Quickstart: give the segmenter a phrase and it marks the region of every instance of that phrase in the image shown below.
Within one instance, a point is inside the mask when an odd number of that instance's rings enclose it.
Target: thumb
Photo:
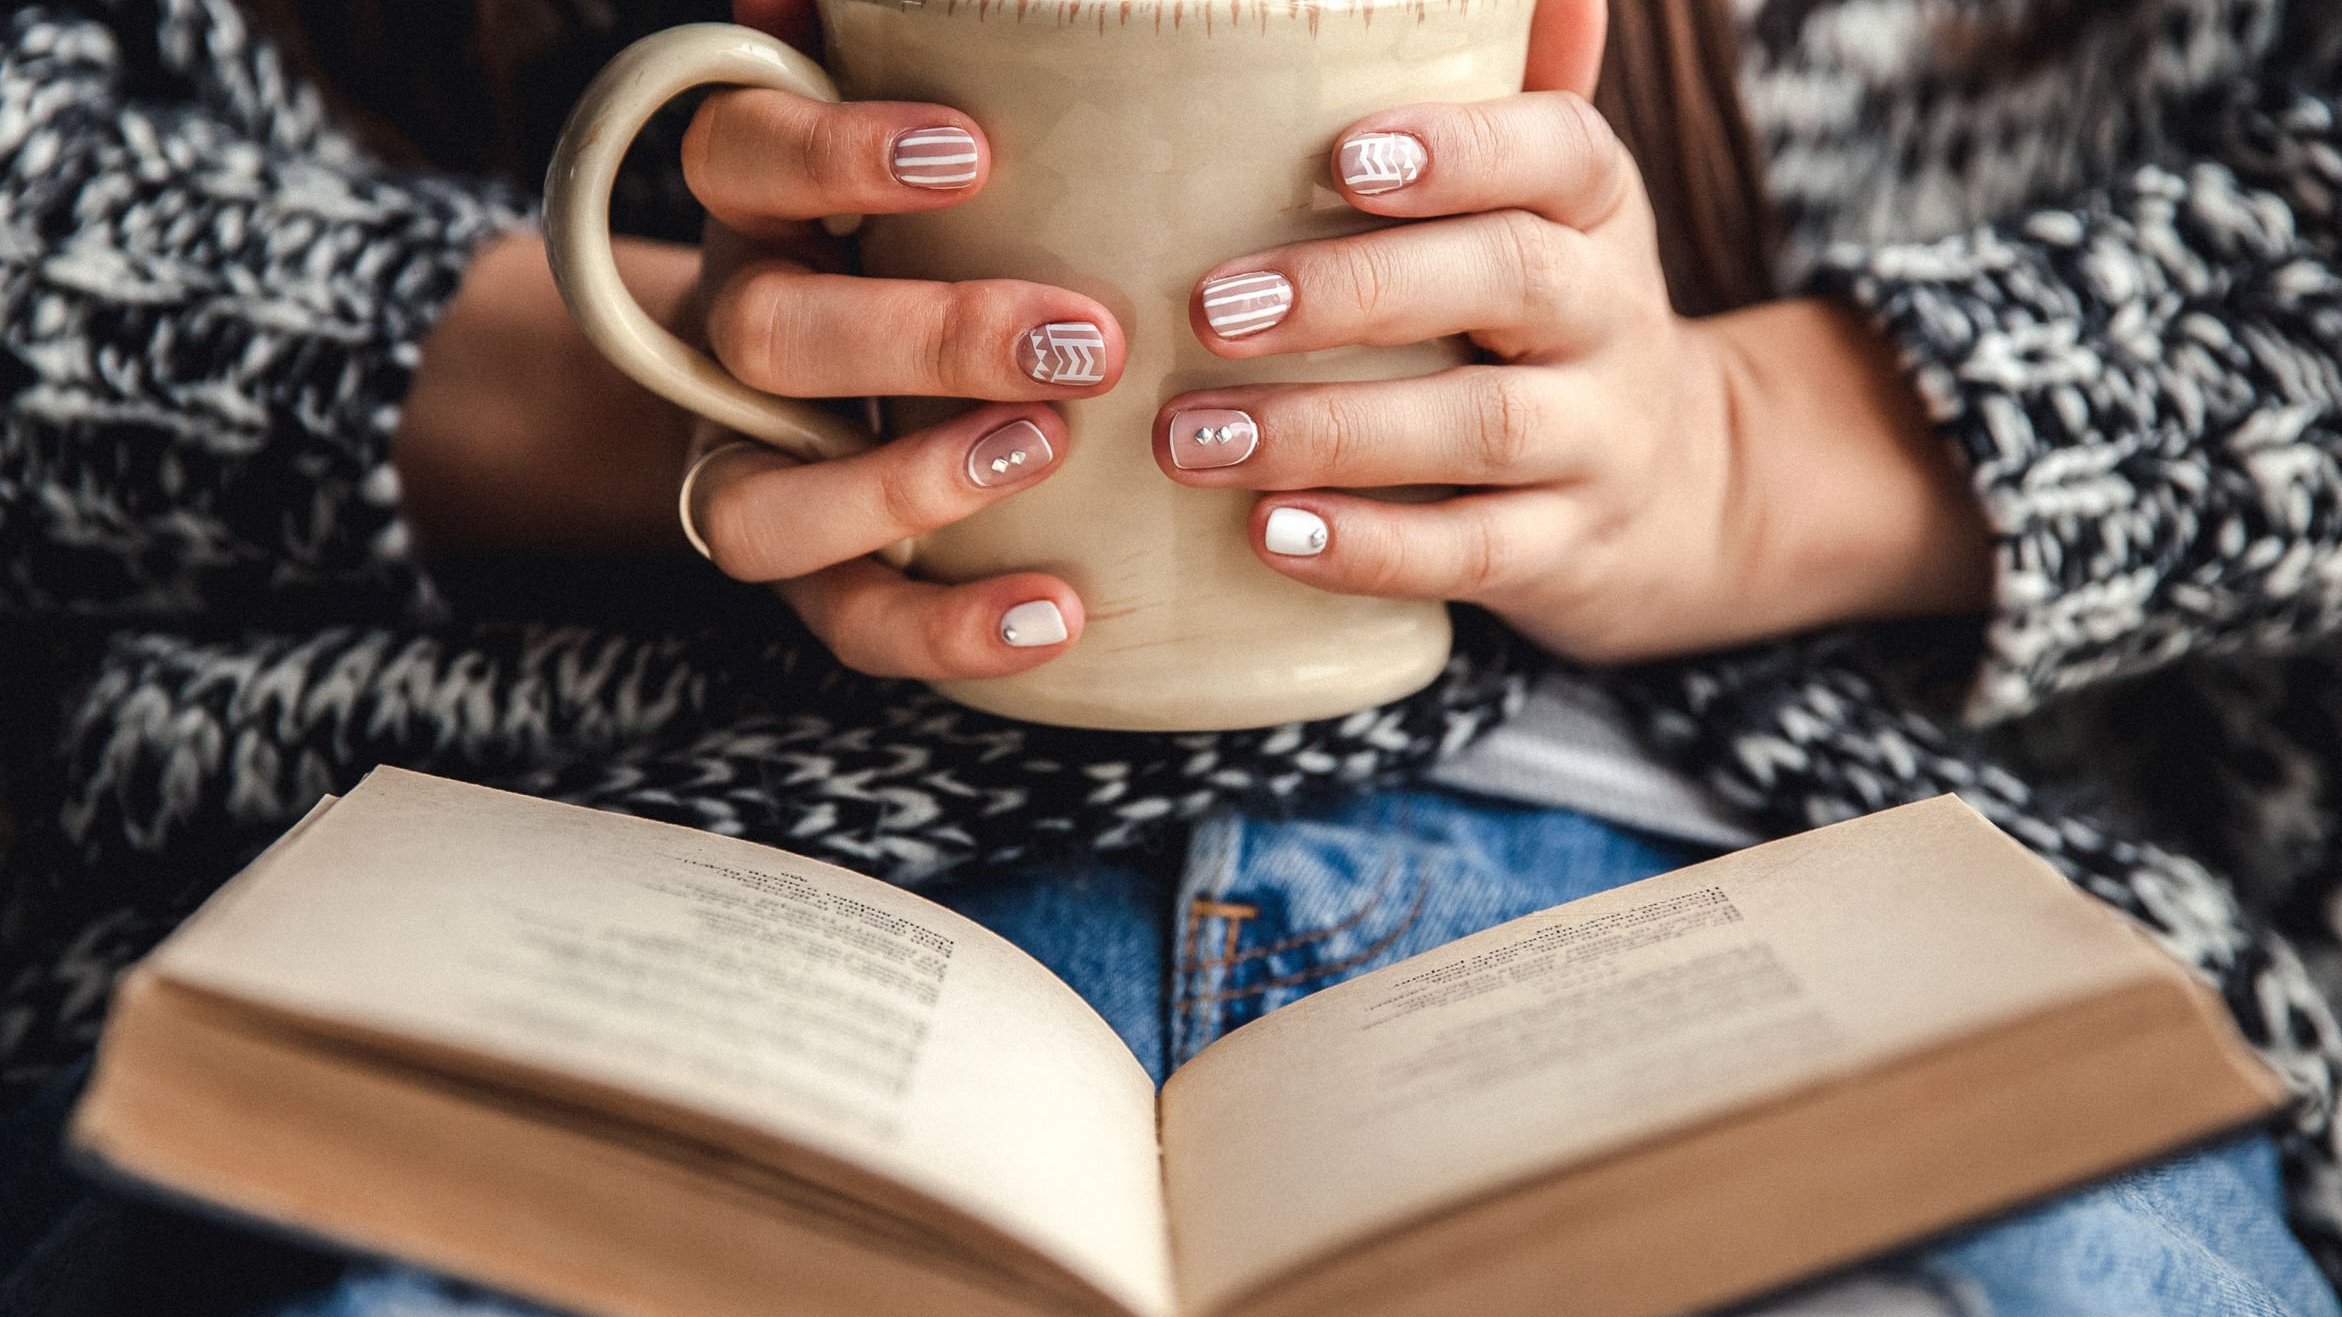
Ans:
[[[818,57],[821,49],[819,23],[813,0],[733,0],[733,21],[777,37],[795,48]]]

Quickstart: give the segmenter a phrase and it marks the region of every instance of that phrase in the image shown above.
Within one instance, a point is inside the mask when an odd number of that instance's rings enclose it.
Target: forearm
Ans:
[[[1929,429],[1920,401],[1885,340],[1845,308],[1823,299],[1796,297],[1697,322],[1695,332],[1708,338],[1721,363],[1730,414],[1728,439],[1746,494],[1736,514],[1750,521],[1738,542],[1752,546],[1748,598],[1767,632],[1786,633],[1851,621],[1980,611],[1991,603],[1991,542],[1983,511],[1954,455]]]
[[[674,501],[688,430],[687,416],[616,371],[580,334],[553,284],[540,235],[512,234],[482,249],[425,347],[391,452],[401,481],[401,506],[424,551],[624,551],[681,547]],[[621,238],[615,248],[621,272],[646,311],[664,323],[676,323],[697,279],[697,255],[690,247]]]

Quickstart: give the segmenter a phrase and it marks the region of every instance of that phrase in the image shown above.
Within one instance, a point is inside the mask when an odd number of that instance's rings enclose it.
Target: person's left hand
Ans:
[[[1696,322],[1673,314],[1659,260],[1652,209],[1633,163],[1597,111],[1570,92],[1538,92],[1475,105],[1420,105],[1366,117],[1336,143],[1332,174],[1353,206],[1376,215],[1425,221],[1245,256],[1206,273],[1190,306],[1194,332],[1217,355],[1237,359],[1466,334],[1491,360],[1408,381],[1218,388],[1171,399],[1156,420],[1156,455],[1166,474],[1187,485],[1265,490],[1249,526],[1257,553],[1278,571],[1333,592],[1478,602],[1553,652],[1588,661],[1616,661],[1714,647],[1840,619],[1972,607],[1984,593],[1980,517],[1946,456],[1928,437],[1911,391],[1870,333],[1819,301],[1787,301]],[[1427,503],[1387,502],[1341,491],[1406,485],[1462,486],[1461,493]]]

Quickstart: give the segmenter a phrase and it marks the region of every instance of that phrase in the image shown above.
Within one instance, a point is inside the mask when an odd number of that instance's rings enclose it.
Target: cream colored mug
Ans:
[[[1444,604],[1341,596],[1299,584],[1260,563],[1245,538],[1252,492],[1185,488],[1164,477],[1151,456],[1153,418],[1171,395],[1210,386],[1414,376],[1459,364],[1469,353],[1456,341],[1227,362],[1204,350],[1189,327],[1189,295],[1203,271],[1234,255],[1373,227],[1330,187],[1328,157],[1338,133],[1362,114],[1411,102],[1485,100],[1520,90],[1533,0],[820,0],[835,86],[816,63],[764,34],[720,23],[669,29],[631,47],[595,80],[568,123],[548,181],[546,230],[556,277],[588,337],[636,380],[682,406],[809,461],[841,455],[870,442],[827,410],[753,391],[654,323],[622,288],[609,248],[607,199],[622,154],[649,115],[682,91],[704,84],[756,85],[829,100],[849,97],[943,103],[973,116],[989,137],[995,165],[982,193],[945,210],[870,218],[860,232],[864,269],[871,275],[933,279],[1022,278],[1098,298],[1121,322],[1129,350],[1121,382],[1105,396],[1059,404],[1074,437],[1069,455],[1050,478],[912,546],[914,572],[948,582],[1028,569],[1061,575],[1085,602],[1086,632],[1053,661],[1013,677],[936,683],[949,698],[1005,716],[1057,725],[1134,730],[1222,730],[1337,715],[1412,694],[1438,674],[1452,641]],[[887,408],[898,433],[933,421],[961,404],[900,398]]]

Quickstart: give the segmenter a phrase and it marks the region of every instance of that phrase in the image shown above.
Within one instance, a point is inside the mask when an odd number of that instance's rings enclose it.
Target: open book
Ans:
[[[1009,943],[918,896],[850,872],[744,842],[386,769],[312,814],[218,894],[123,983],[73,1136],[104,1167],[182,1196],[578,1309],[615,1314],[1476,1314],[1673,1312],[1747,1296],[2127,1166],[2269,1114],[2284,1098],[2207,991],[2138,933],[1950,797],[1826,828],[1517,920],[1325,991],[1236,1030],[1178,1072],[1160,1094],[1117,1037],[1073,992]]]

